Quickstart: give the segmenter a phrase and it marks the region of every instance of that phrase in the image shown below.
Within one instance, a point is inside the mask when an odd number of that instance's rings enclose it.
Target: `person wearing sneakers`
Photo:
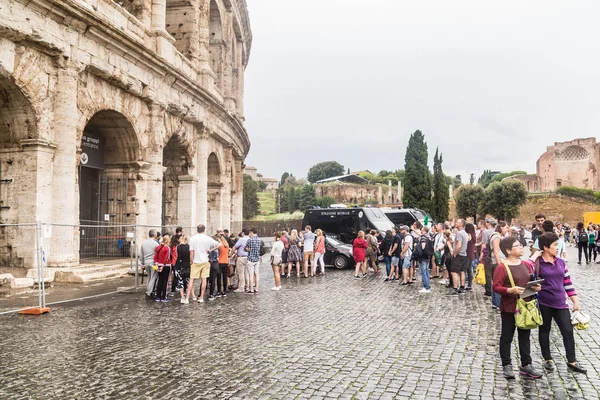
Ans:
[[[402,269],[403,281],[401,284],[402,286],[409,285],[413,283],[412,278],[410,274],[412,263],[413,244],[414,240],[413,236],[409,233],[411,228],[405,225],[400,228],[401,235],[405,238],[403,240],[403,244],[399,259],[401,260],[400,263]]]
[[[506,256],[505,260],[496,267],[494,271],[492,288],[493,292],[500,295],[501,333],[499,344],[499,348],[504,377],[508,379],[514,379],[515,377],[511,361],[511,349],[515,328],[518,333],[518,343],[521,366],[519,372],[524,378],[533,379],[541,379],[541,374],[533,368],[531,355],[530,334],[531,330],[517,328],[515,322],[515,310],[517,306],[517,298],[525,289],[526,284],[532,280],[533,274],[533,266],[531,261],[525,261],[521,260],[524,251],[523,246],[516,237],[510,236],[500,240],[500,251]],[[509,268],[514,284],[512,284],[506,269]],[[539,292],[541,288],[540,284],[531,288]],[[526,297],[526,301],[531,299]]]
[[[246,244],[246,250],[248,253],[248,258],[247,271],[249,280],[248,285],[248,291],[245,293],[254,294],[258,293],[259,285],[259,269],[261,257],[260,253],[262,242],[258,236],[255,228],[249,229],[249,238]]]
[[[241,233],[241,237],[237,241],[234,246],[236,254],[236,264],[235,271],[237,278],[237,287],[233,292],[239,293],[243,293],[248,283],[246,278],[247,270],[246,272],[248,260],[248,254],[246,250],[246,245],[249,238],[247,235],[248,233],[246,229],[244,228]]]
[[[278,291],[281,289],[281,279],[280,268],[283,270],[285,267],[282,260],[282,256],[284,248],[284,244],[281,240],[282,232],[276,232],[274,236],[275,241],[271,249],[270,255],[271,257],[271,263],[274,275],[275,285],[271,290]]]
[[[550,371],[555,369],[550,346],[550,336],[553,319],[554,320],[562,336],[567,358],[567,367],[575,372],[586,374],[586,370],[577,362],[575,351],[575,341],[567,297],[572,301],[574,311],[581,310],[576,292],[571,280],[569,272],[564,260],[558,257],[558,236],[552,232],[544,232],[538,239],[541,252],[536,252],[531,258],[536,260],[535,272],[539,279],[545,279],[542,283],[538,298],[540,311],[543,318],[543,324],[539,328],[539,341],[544,363],[544,368]]]
[[[451,267],[453,288],[454,288],[451,294],[455,296],[465,293],[465,280],[467,269],[471,266],[467,254],[467,250],[469,238],[465,230],[465,221],[459,218],[456,222],[456,226],[457,230]]]
[[[201,288],[200,295],[198,302],[203,303],[207,284],[207,278],[209,277],[210,271],[209,253],[221,247],[221,244],[205,234],[206,227],[201,224],[197,226],[197,234],[192,237],[189,241],[190,251],[190,258],[192,261],[190,277],[186,299],[182,304],[189,304],[189,299],[194,289],[194,279],[201,279]]]
[[[423,287],[418,293],[430,293],[430,284],[429,267],[434,251],[433,241],[430,236],[428,227],[422,227],[420,239],[415,247],[415,251],[421,274]]]

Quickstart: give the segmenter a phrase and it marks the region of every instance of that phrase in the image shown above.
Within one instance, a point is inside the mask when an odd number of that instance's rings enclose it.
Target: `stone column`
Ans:
[[[186,228],[197,226],[196,213],[197,186],[198,178],[191,175],[178,176],[179,181],[178,198],[178,224]],[[185,230],[189,232],[189,229]]]
[[[198,30],[198,54],[197,67],[201,72],[201,83],[207,90],[212,91],[214,87],[214,82],[215,76],[210,67],[210,55],[209,51],[210,43],[210,0],[198,0],[199,9],[199,15],[198,19],[199,23]]]
[[[145,151],[145,163],[141,164],[140,174],[144,183],[137,186],[141,190],[137,194],[139,201],[139,209],[138,224],[155,227],[160,227],[162,220],[162,204],[163,176],[165,168],[162,165],[163,157],[161,145],[165,134],[164,119],[164,109],[163,105],[155,103],[150,106],[149,144]],[[142,229],[147,230],[147,226]]]
[[[232,40],[235,40],[235,35],[232,34],[233,38],[226,37],[224,40],[223,50],[224,55],[222,56],[223,64],[223,87],[222,91],[224,98],[224,104],[226,109],[231,113],[235,113],[236,105],[236,93],[234,93],[233,80],[233,71],[236,67],[236,62],[237,56],[236,51],[233,47]],[[226,13],[224,24],[225,32],[232,32],[233,15],[230,9]]]
[[[221,227],[227,229],[232,229],[231,207],[232,203],[232,187],[233,183],[231,178],[232,176],[231,171],[233,167],[232,147],[230,146],[225,148],[224,171],[221,178],[223,185],[221,192]]]
[[[241,158],[234,158],[235,178],[235,182],[234,186],[235,192],[232,197],[233,207],[233,211],[232,220],[233,228],[236,232],[240,231],[242,227],[243,215],[243,162]]]
[[[236,57],[238,61],[237,68],[237,91],[236,95],[237,99],[236,104],[236,112],[239,119],[244,120],[244,81],[246,64],[243,58],[243,44],[239,41],[237,48],[238,55]]]
[[[59,66],[57,79],[54,111],[54,140],[56,147],[54,155],[52,177],[52,221],[43,221],[74,226],[72,227],[57,227],[52,231],[51,247],[48,251],[48,264],[59,265],[76,265],[79,260],[79,229],[75,228],[79,223],[78,155],[76,150],[81,146],[77,141],[78,136],[77,127],[77,120],[78,110],[77,106],[78,72],[74,66],[68,63]]]
[[[208,140],[209,134],[207,128],[201,128],[197,143],[198,154],[197,155],[197,175],[198,179],[197,190],[197,223],[206,225],[208,221],[208,165],[209,145]]]
[[[166,22],[166,6],[167,0],[152,0],[151,11],[151,30],[156,31],[165,30]]]

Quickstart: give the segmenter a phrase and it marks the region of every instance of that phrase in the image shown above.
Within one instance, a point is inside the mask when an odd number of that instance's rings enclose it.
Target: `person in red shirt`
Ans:
[[[155,263],[158,267],[157,271],[159,275],[159,279],[157,289],[156,302],[168,302],[170,301],[167,296],[167,286],[171,268],[171,262],[172,258],[170,244],[170,235],[166,234],[162,236],[161,243],[157,248],[155,253],[154,260]]]
[[[523,293],[525,285],[533,278],[533,264],[530,260],[526,261],[521,260],[523,253],[523,246],[517,238],[511,236],[501,240],[499,244],[500,250],[507,258],[495,268],[493,276],[493,291],[500,295],[501,333],[499,347],[504,376],[507,379],[514,379],[515,377],[511,363],[511,348],[516,326],[514,313],[517,305],[518,296]],[[517,328],[519,352],[521,364],[519,372],[524,378],[533,379],[539,379],[542,375],[533,368],[530,350],[530,331]],[[507,273],[509,267],[514,283],[513,288]],[[541,291],[541,285],[531,287],[537,291]]]
[[[356,239],[354,239],[352,246],[353,253],[353,257],[356,264],[354,278],[356,279],[367,276],[366,271],[366,260],[365,262],[366,254],[366,250],[368,246],[366,241],[364,238],[364,231],[359,231]],[[359,271],[363,273],[359,278]]]

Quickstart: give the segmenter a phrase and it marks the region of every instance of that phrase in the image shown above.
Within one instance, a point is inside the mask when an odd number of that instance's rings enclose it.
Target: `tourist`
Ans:
[[[467,271],[470,266],[468,257],[467,256],[467,250],[469,238],[465,230],[465,221],[462,219],[458,219],[455,225],[457,229],[454,247],[452,264],[451,269],[453,285],[454,290],[450,293],[454,296],[465,293],[465,279]]]
[[[439,283],[446,285],[446,289],[452,287],[452,274],[451,276],[452,263],[453,245],[454,243],[451,231],[449,229],[445,229],[443,235],[444,233],[444,248],[442,256],[444,260],[442,260],[444,267],[444,281]]]
[[[156,230],[152,229],[149,232],[149,237],[142,242],[140,250],[140,258],[142,265],[142,274],[144,269],[148,277],[148,281],[146,293],[147,298],[151,298],[153,293],[156,282],[159,274],[153,269],[156,249],[159,245],[158,241],[156,239]]]
[[[493,274],[492,267],[491,248],[489,240],[492,235],[495,231],[497,225],[497,221],[493,218],[489,218],[485,220],[485,229],[482,235],[482,247],[481,260],[484,264],[485,278],[486,278],[485,291],[484,296],[492,296],[492,280]]]
[[[371,229],[365,237],[365,241],[367,242],[366,257],[365,263],[369,266],[369,271],[378,274],[379,270],[377,259],[378,246],[378,242],[376,236],[377,230]]]
[[[539,214],[535,216],[536,224],[533,228],[531,234],[532,232],[532,241],[535,243],[540,235],[544,233],[542,225],[543,223],[546,219],[544,215],[543,214]]]
[[[243,293],[247,288],[247,281],[246,277],[247,273],[248,254],[246,250],[245,251],[248,238],[247,234],[247,230],[244,228],[240,234],[240,235],[234,246],[234,249],[236,253],[236,265],[235,269],[237,280],[237,284],[234,288],[234,293]]]
[[[216,298],[215,294],[217,293],[216,283],[219,272],[219,251],[222,246],[218,249],[214,250],[209,253],[210,272],[209,273],[209,295],[208,300],[211,301],[215,300]],[[219,243],[221,243],[220,239],[217,234],[211,238]]]
[[[542,234],[545,233],[549,232],[554,233],[555,231],[554,223],[552,221],[548,220],[544,220],[543,224],[542,222],[541,228]],[[538,242],[538,241],[537,237],[532,246],[532,253],[538,250],[540,250]]]
[[[392,241],[391,246],[388,252],[388,256],[390,257],[391,267],[391,271],[388,277],[388,281],[393,281],[399,279],[399,272],[401,248],[402,238],[398,234],[395,226],[392,230]]]
[[[393,279],[391,275],[391,270],[392,266],[391,259],[392,261],[391,251],[393,239],[393,235],[392,230],[387,230],[385,235],[380,246],[380,249],[383,255],[383,259],[385,263],[386,267],[386,277],[384,281],[388,282]]]
[[[558,257],[558,237],[555,233],[547,232],[539,237],[540,252],[536,252],[531,259],[537,259],[535,273],[539,279],[545,279],[542,283],[538,298],[540,311],[543,318],[543,324],[539,328],[539,341],[542,354],[544,360],[543,365],[546,370],[555,370],[550,348],[550,333],[553,319],[556,323],[562,336],[566,354],[568,368],[576,372],[585,374],[586,370],[577,362],[575,352],[575,342],[569,307],[567,303],[567,296],[573,304],[573,311],[581,310],[576,292],[573,286],[568,269],[564,261]]]
[[[431,278],[433,279],[442,278],[444,275],[440,275],[440,271],[444,270],[442,262],[443,250],[444,246],[443,225],[442,223],[437,223],[434,227],[435,234],[433,239],[434,249],[434,255],[432,258],[432,269]]]
[[[281,232],[280,240],[283,244],[284,247],[282,253],[282,258],[281,277],[282,277],[286,276],[285,271],[285,266],[287,265],[288,261],[287,259],[289,247],[289,240],[288,231],[289,230],[285,229]]]
[[[511,348],[516,326],[514,313],[517,306],[517,298],[523,292],[526,285],[531,280],[533,271],[530,263],[521,260],[524,250],[522,244],[512,236],[500,240],[499,249],[506,256],[506,260],[494,269],[492,292],[500,295],[501,333],[499,343],[499,348],[504,377],[508,379],[514,379],[515,377],[511,361]],[[530,350],[530,330],[517,328],[519,353],[521,365],[519,372],[524,378],[535,379],[541,378],[541,374],[533,368]],[[507,269],[509,270],[513,279],[514,287],[508,276]],[[535,291],[540,291],[540,285],[532,286]]]
[[[572,232],[569,224],[565,224],[564,229],[565,238],[565,242],[569,244],[572,248],[572,236],[571,234]]]
[[[578,250],[578,264],[581,265],[582,259],[582,253],[585,255],[586,264],[589,264],[588,245],[589,241],[588,232],[584,228],[583,222],[579,222],[574,232],[574,236],[575,240]]]
[[[423,226],[419,221],[415,221],[411,227],[410,235],[412,236],[413,240],[413,244],[418,243],[421,235],[421,230]],[[410,277],[411,282],[416,281],[416,269],[418,266],[418,260],[414,258],[414,251],[413,254],[413,258],[410,270],[410,274],[409,279]]]
[[[247,273],[249,278],[249,285],[246,293],[250,294],[254,294],[258,293],[259,287],[259,271],[261,256],[261,248],[262,242],[258,236],[255,228],[249,229],[249,238],[246,244],[246,250],[248,253]]]
[[[157,266],[158,278],[158,282],[156,294],[156,302],[167,302],[171,301],[167,297],[167,286],[171,268],[171,258],[170,235],[164,234],[161,240],[161,244],[157,247],[156,252],[154,257],[154,261]]]
[[[465,288],[466,291],[471,291],[474,276],[474,272],[477,266],[478,262],[475,252],[476,252],[476,235],[475,226],[471,223],[467,223],[465,226],[465,231],[468,236],[467,251],[467,256],[469,263],[467,270],[467,277],[466,282],[467,284]]]
[[[501,257],[500,244],[502,238],[504,238],[508,231],[508,226],[505,222],[501,221],[497,225],[494,233],[491,235],[489,243],[490,243],[491,264],[492,274],[501,261]],[[496,293],[492,290],[491,296],[492,298],[492,308],[499,311],[500,303],[500,295]]]
[[[176,291],[177,282],[174,271],[174,267],[177,263],[178,253],[177,249],[180,243],[180,235],[176,234],[170,237],[170,243],[171,265],[169,277],[167,278],[171,280],[171,292],[174,293],[170,296],[173,296]],[[169,287],[169,285],[166,286]]]
[[[367,276],[366,271],[366,264],[365,260],[366,256],[367,243],[364,238],[365,234],[362,230],[358,232],[357,237],[353,240],[352,247],[352,252],[355,263],[356,264],[354,278],[356,279],[363,278]],[[362,273],[359,277],[359,272],[360,270]]]
[[[315,262],[315,270],[318,265],[320,268],[320,274],[323,275],[325,274],[325,268],[324,257],[326,250],[325,236],[323,235],[323,231],[320,229],[315,230],[316,236],[314,247],[315,251],[314,264]]]
[[[221,247],[218,250],[219,253],[218,258],[218,271],[216,280],[217,286],[217,297],[227,297],[228,277],[229,260],[230,246],[228,236],[226,228],[225,230],[219,230],[216,235],[221,243]]]
[[[185,294],[189,287],[190,273],[190,249],[187,236],[183,233],[179,239],[179,244],[177,248],[177,263],[173,265],[176,284],[176,288],[179,292],[181,297],[180,302],[185,303],[186,298]]]
[[[596,243],[598,240],[598,235],[597,226],[593,224],[589,231],[588,236],[588,253],[589,257],[588,258],[590,262],[596,262],[597,258],[597,252]],[[592,254],[593,256],[593,261],[592,258]]]
[[[183,304],[189,304],[189,299],[194,289],[194,279],[201,279],[201,284],[200,295],[198,299],[198,303],[204,303],[204,299],[206,288],[208,278],[210,274],[210,269],[209,254],[210,252],[219,248],[221,244],[205,234],[206,229],[204,225],[197,225],[197,234],[191,237],[189,241],[190,251],[190,258],[192,261],[190,276],[190,280],[187,293],[186,300]]]
[[[287,276],[289,279],[292,269],[292,265],[295,265],[297,274],[297,277],[300,277],[300,262],[302,259],[302,254],[299,246],[300,240],[296,229],[292,229],[289,240],[289,247],[287,256],[288,264],[288,271]]]
[[[282,254],[284,249],[284,245],[281,240],[282,232],[276,232],[274,236],[275,241],[271,249],[270,255],[272,259],[270,259],[274,275],[275,285],[271,290],[278,291],[281,289],[281,279],[280,268],[284,269],[285,267],[282,260]],[[319,230],[316,231],[319,232]]]
[[[399,257],[401,264],[403,280],[401,284],[403,286],[409,285],[413,283],[412,276],[410,275],[412,266],[412,261],[414,238],[409,232],[409,227],[405,225],[400,228],[401,233],[403,236],[403,242],[402,249],[399,255]]]
[[[418,243],[415,247],[416,259],[419,265],[423,287],[418,293],[430,293],[430,287],[429,266],[434,252],[433,247],[433,242],[429,235],[429,227],[424,226],[421,230],[421,235]]]
[[[231,237],[230,233],[228,229],[223,229],[222,232],[222,239],[223,237],[226,241],[229,249],[232,249],[235,243],[234,242]]]
[[[310,277],[314,276],[315,272],[314,253],[314,246],[315,236],[312,230],[310,225],[306,225],[303,237],[303,247],[304,277],[308,276],[308,266],[310,261],[311,270]]]

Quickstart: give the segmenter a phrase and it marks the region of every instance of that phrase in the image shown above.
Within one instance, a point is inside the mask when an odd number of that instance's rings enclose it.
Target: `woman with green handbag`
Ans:
[[[496,267],[493,277],[493,291],[501,296],[500,302],[501,322],[501,333],[499,345],[504,377],[508,379],[514,379],[515,377],[511,361],[511,347],[516,327],[518,334],[518,342],[521,365],[519,372],[524,378],[533,379],[539,379],[542,375],[533,368],[530,350],[530,329],[523,329],[517,326],[515,314],[519,297],[527,283],[533,279],[533,262],[521,260],[524,249],[518,238],[510,236],[501,240],[499,246],[506,259]],[[537,285],[531,288],[539,292],[541,286]],[[523,299],[527,301],[532,299]]]
[[[561,332],[566,353],[568,368],[575,372],[586,373],[585,369],[577,362],[575,354],[575,341],[567,297],[573,302],[573,311],[580,311],[581,308],[567,268],[564,260],[558,257],[558,236],[550,231],[539,236],[539,247],[542,253],[538,252],[531,258],[536,260],[536,274],[540,279],[544,279],[539,294],[539,304],[543,319],[543,324],[539,329],[539,341],[546,370],[551,371],[555,369],[550,349],[550,334],[553,319]]]

